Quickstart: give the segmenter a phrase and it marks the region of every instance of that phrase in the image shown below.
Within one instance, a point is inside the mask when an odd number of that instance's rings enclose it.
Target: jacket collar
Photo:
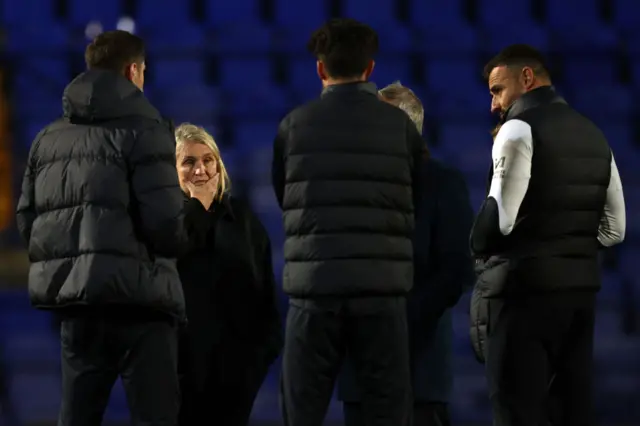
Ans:
[[[236,219],[232,206],[231,200],[231,196],[227,193],[225,193],[222,198],[222,200],[214,202],[213,206],[220,209],[221,217],[227,217],[232,220]]]
[[[234,221],[236,217],[233,210],[231,200],[231,196],[228,194],[224,194],[221,200],[215,200],[211,207],[210,207],[209,211],[218,211],[221,217],[230,217],[228,218]],[[186,202],[191,198],[186,194],[184,194],[185,202]]]
[[[553,86],[543,86],[524,94],[511,105],[503,116],[502,121],[503,123],[519,115],[528,110],[536,107],[553,103],[568,103],[559,95],[558,95]]]
[[[362,92],[368,93],[377,96],[378,93],[376,84],[372,82],[357,82],[353,83],[344,83],[331,85],[324,88],[321,95],[323,97],[329,94],[351,93]]]

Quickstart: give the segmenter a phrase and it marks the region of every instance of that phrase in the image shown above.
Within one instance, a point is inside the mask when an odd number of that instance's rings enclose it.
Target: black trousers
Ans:
[[[98,426],[102,424],[102,419],[115,381],[120,377],[124,386],[131,415],[131,424],[135,426],[176,426],[179,406],[179,387],[177,371],[177,323],[168,316],[153,313],[139,314],[123,311],[122,312],[100,313],[79,312],[69,313],[62,317],[61,326],[62,372],[62,401],[58,426]]]
[[[201,426],[205,420],[209,418],[209,423],[227,426],[248,426],[255,399],[268,372],[269,364],[258,356],[260,348],[252,347],[239,347],[230,342],[216,347],[204,362],[190,362],[197,354],[188,354],[182,349],[180,365],[182,372],[182,401],[178,425],[183,426]]]
[[[504,299],[490,299],[486,363],[486,371],[493,410],[495,426],[546,426],[551,423],[555,426],[592,426],[594,422],[592,403],[592,365],[595,310],[595,292],[567,292],[562,293],[521,296]]]
[[[324,418],[344,356],[348,352],[362,392],[362,414],[367,426],[403,426],[408,424],[411,397],[406,310],[406,301],[404,297],[380,297],[374,298],[315,300],[291,299],[286,323],[281,386],[284,422],[285,426],[322,426]]]
[[[411,426],[451,426],[448,404],[437,402],[414,402]],[[362,405],[358,402],[345,402],[343,405],[343,410],[345,426],[367,426],[363,419],[362,410]]]

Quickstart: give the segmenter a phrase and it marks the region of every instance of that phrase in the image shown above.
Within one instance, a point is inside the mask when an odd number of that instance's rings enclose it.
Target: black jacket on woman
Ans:
[[[184,290],[188,322],[182,334],[180,349],[180,367],[183,377],[181,426],[198,424],[202,419],[214,417],[217,423],[230,426],[247,424],[255,397],[272,363],[279,354],[282,344],[281,320],[277,307],[270,241],[265,229],[246,204],[226,194],[221,202],[216,201],[206,214],[210,220],[196,220],[201,228],[195,237],[191,253],[178,261],[178,269]]]

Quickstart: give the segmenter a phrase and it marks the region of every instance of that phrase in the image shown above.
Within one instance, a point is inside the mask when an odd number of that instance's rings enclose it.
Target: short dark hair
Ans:
[[[483,77],[487,79],[493,69],[500,66],[515,67],[530,67],[535,74],[543,77],[550,78],[550,73],[544,57],[541,52],[531,46],[524,44],[515,44],[507,47],[502,50],[485,65],[483,72]]]
[[[145,59],[145,45],[143,40],[139,37],[128,32],[120,30],[114,30],[101,33],[87,46],[85,53],[85,61],[88,69],[104,69],[118,72],[122,72],[126,66],[135,63],[142,63]]]
[[[378,51],[378,35],[371,27],[352,19],[332,19],[314,32],[307,45],[308,50],[315,55],[317,59],[324,63],[327,73],[334,78],[352,78],[361,75],[365,70]]]

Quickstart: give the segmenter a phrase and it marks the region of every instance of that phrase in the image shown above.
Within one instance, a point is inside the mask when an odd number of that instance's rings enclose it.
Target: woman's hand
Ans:
[[[217,192],[220,175],[218,172],[215,176],[208,180],[205,184],[201,185],[195,185],[191,182],[186,182],[186,186],[189,192],[189,197],[198,199],[203,205],[206,210],[209,210],[215,198]]]

